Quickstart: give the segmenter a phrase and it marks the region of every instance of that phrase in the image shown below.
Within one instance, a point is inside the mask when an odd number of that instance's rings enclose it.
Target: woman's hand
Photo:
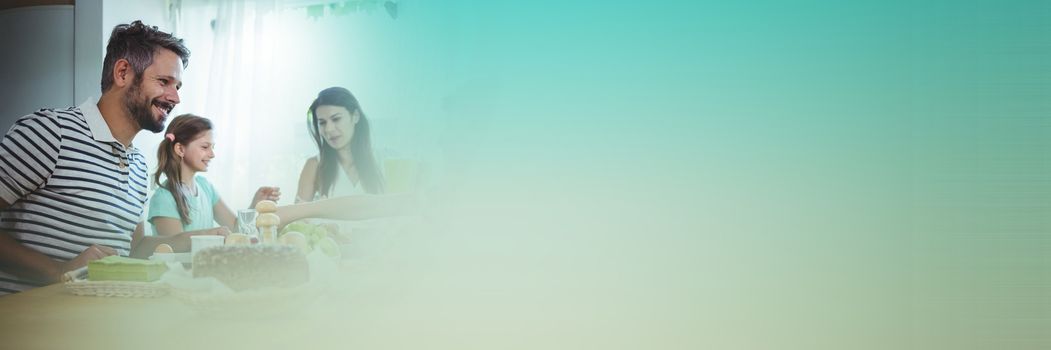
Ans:
[[[250,203],[250,209],[254,209],[256,205],[259,201],[266,200],[277,202],[280,198],[281,193],[279,187],[275,187],[263,186],[258,189]]]

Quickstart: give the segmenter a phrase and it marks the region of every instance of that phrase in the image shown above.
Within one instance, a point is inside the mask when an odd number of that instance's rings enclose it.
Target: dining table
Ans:
[[[638,272],[625,262],[577,253],[563,258],[545,244],[509,239],[505,234],[468,234],[457,231],[410,231],[403,233],[357,236],[360,247],[347,249],[329,279],[319,287],[271,298],[223,305],[199,303],[174,289],[166,295],[149,298],[106,297],[74,295],[65,284],[55,284],[0,297],[0,349],[140,349],[144,350],[263,349],[605,349],[670,348],[689,343],[695,333],[697,313],[680,311],[697,309],[671,290],[657,294],[662,275],[654,275],[652,283],[639,283]]]
[[[0,297],[0,348],[13,349],[291,349],[309,345],[324,348],[340,348],[351,339],[345,328],[355,323],[351,313],[343,312],[354,306],[331,293],[339,291],[329,288],[324,294],[282,295],[277,298],[308,298],[312,300],[294,302],[287,307],[288,300],[264,300],[227,309],[221,305],[195,304],[192,299],[181,298],[172,293],[159,297],[110,297],[74,295],[63,283]],[[257,310],[273,308],[274,312],[244,312],[248,307]]]
[[[368,254],[348,249],[322,283],[309,282],[307,287],[277,292],[238,292],[221,303],[203,303],[191,293],[181,293],[174,287],[160,297],[133,297],[78,295],[66,284],[58,283],[0,297],[0,349],[299,349],[303,348],[338,349],[359,346],[382,348],[409,346],[419,341],[427,342],[427,327],[414,326],[420,318],[402,307],[406,293],[413,293],[419,264],[404,262],[387,241],[386,246],[373,243]],[[408,327],[424,330],[412,339],[400,336]],[[423,303],[416,303],[415,310],[422,310]]]

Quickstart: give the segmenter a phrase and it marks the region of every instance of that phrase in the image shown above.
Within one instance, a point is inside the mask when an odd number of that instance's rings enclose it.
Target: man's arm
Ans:
[[[27,247],[16,240],[7,232],[0,232],[0,268],[4,271],[26,279],[48,283],[61,282],[61,276],[66,272],[85,266],[90,261],[116,254],[114,250],[108,247],[94,245],[88,248],[75,258],[66,262],[56,261],[41,253]],[[0,198],[0,211],[7,209],[10,204]]]
[[[43,171],[21,171],[7,162],[3,162],[4,166],[0,166],[0,175],[4,180],[0,189],[0,211],[5,210],[12,204],[44,185],[57,166],[63,133],[57,115],[39,112],[19,119],[0,141],[0,157],[7,159],[18,159],[20,164],[27,164]],[[49,283],[60,281],[63,273],[85,266],[89,261],[116,254],[114,249],[98,245],[91,245],[73,259],[63,262],[55,260],[18,242],[9,232],[0,232],[0,270],[13,274],[21,278]],[[29,153],[28,149],[44,153]]]

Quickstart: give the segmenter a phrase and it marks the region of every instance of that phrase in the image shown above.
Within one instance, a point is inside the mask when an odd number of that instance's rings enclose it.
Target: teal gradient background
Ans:
[[[280,186],[283,204],[293,203],[303,162],[317,152],[305,126],[306,108],[322,88],[344,85],[358,97],[369,120],[376,158],[420,165],[420,215],[353,224],[340,269],[313,281],[323,289],[258,306],[278,316],[211,319],[169,299],[132,301],[110,310],[116,299],[86,301],[59,323],[11,339],[53,341],[91,348],[440,349],[1044,350],[1051,349],[1051,0],[812,1],[397,0],[398,18],[388,15],[381,0],[134,1],[80,2],[100,24],[142,18],[182,37],[193,52],[174,114],[195,113],[214,119],[219,158],[206,175],[231,208],[243,208],[259,185]],[[151,159],[163,135],[144,132],[134,142]],[[39,313],[10,314],[9,321],[47,323],[57,303]],[[75,72],[87,64],[77,42]],[[160,330],[173,319],[198,321]],[[281,301],[303,309],[283,313]]]
[[[396,39],[373,42],[377,65],[434,110],[421,117],[420,146],[434,170],[428,176],[433,225],[393,254],[390,273],[409,281],[398,311],[424,317],[405,328],[434,327],[436,340],[461,336],[526,348],[911,349],[1045,349],[1051,347],[1051,43],[1051,3],[1039,1],[726,2],[469,1],[405,2]]]

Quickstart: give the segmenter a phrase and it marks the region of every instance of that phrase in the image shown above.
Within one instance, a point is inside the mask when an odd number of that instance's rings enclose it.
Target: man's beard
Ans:
[[[153,104],[153,99],[143,97],[142,101],[132,100],[140,96],[140,90],[141,81],[133,83],[131,87],[125,94],[123,99],[125,110],[129,115],[138,125],[140,129],[144,129],[156,133],[162,132],[164,128],[163,121],[155,118],[152,108]]]

